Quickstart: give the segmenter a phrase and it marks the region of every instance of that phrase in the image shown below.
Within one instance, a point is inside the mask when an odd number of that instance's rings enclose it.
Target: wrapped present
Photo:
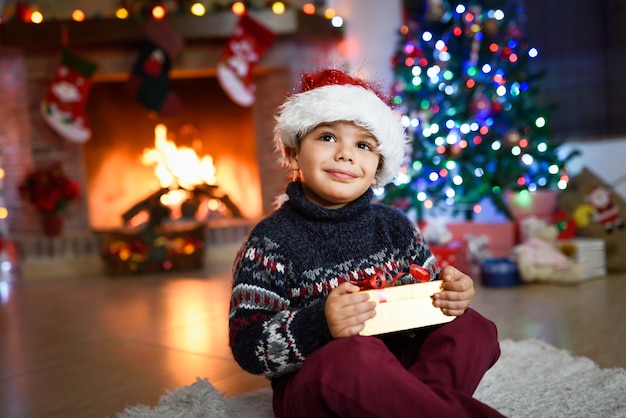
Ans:
[[[444,315],[440,308],[433,306],[432,295],[440,291],[442,287],[442,280],[435,280],[422,283],[411,284],[360,291],[370,295],[370,299],[376,301],[376,316],[366,321],[365,328],[361,331],[360,335],[378,335],[445,323],[451,321],[456,317]]]
[[[438,265],[442,269],[449,265],[450,265],[467,274],[470,274],[470,268],[468,258],[467,243],[463,240],[452,240],[442,245],[430,245],[430,249],[437,260]]]
[[[509,259],[503,258],[498,258],[494,259],[486,259],[481,265],[481,281],[484,286],[493,287],[510,287],[518,285],[520,282],[517,264]]]
[[[566,242],[573,246],[573,250],[571,256],[573,260],[583,266],[583,271],[581,281],[605,277],[607,273],[605,245],[605,240],[597,238],[586,238],[578,237]]]

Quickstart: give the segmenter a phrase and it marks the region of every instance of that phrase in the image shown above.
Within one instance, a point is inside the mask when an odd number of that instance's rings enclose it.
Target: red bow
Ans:
[[[352,281],[350,282],[358,286],[363,290],[374,289],[380,289],[393,286],[393,285],[398,279],[406,274],[405,272],[398,273],[395,277],[387,276],[382,271],[378,271],[377,273],[364,280],[358,281]],[[430,273],[424,268],[415,264],[411,264],[409,270],[409,274],[415,279],[420,282],[426,282],[430,280]],[[388,281],[388,277],[392,279]]]

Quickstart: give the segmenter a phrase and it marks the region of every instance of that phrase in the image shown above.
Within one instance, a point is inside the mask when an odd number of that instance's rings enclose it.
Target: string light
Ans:
[[[201,3],[197,2],[192,5],[190,9],[191,13],[196,16],[203,16],[206,12],[205,6]]]
[[[233,4],[231,7],[232,12],[236,15],[240,16],[243,15],[246,11],[246,7],[244,3],[239,1],[234,3]]]
[[[72,20],[79,22],[81,22],[85,20],[85,15],[83,11],[79,9],[77,9],[72,12]]]
[[[284,13],[285,11],[285,4],[282,2],[278,1],[273,3],[272,2],[271,8],[273,13],[279,15]]]
[[[305,14],[310,15],[311,15],[315,14],[316,10],[316,8],[314,4],[312,3],[305,3],[302,8],[302,10]]]
[[[152,10],[152,15],[156,20],[161,19],[165,17],[166,12],[164,7],[160,5],[156,5]]]
[[[197,1],[190,2],[149,2],[154,6],[148,11],[155,19],[162,19],[166,15],[187,13],[193,16],[204,16],[209,12],[203,1]],[[70,12],[69,16],[54,16],[54,19],[70,19],[78,22],[110,16],[120,19],[129,19],[132,11],[124,7],[117,7],[109,9],[103,6],[103,10],[94,11],[92,16],[88,16],[84,11],[77,9]],[[39,23],[44,22],[44,13],[35,6],[29,6],[17,14],[17,10],[14,17],[10,13],[14,8],[8,8],[9,13],[5,15],[0,17],[0,22],[9,21],[15,18],[22,22]],[[226,4],[219,4],[212,8],[213,12],[230,9],[230,11],[239,16],[245,13],[248,9],[247,2],[241,0]],[[319,12],[323,14],[329,21],[337,16],[335,9],[331,8],[326,9],[322,12],[314,2],[306,2],[301,7],[301,11],[307,15],[314,15]],[[282,1],[272,1],[265,4],[274,14],[283,15],[293,4]],[[343,17],[337,17],[333,23],[335,27],[341,27],[345,24]],[[143,18],[146,9],[138,8],[132,12]],[[408,26],[404,25],[400,29],[406,34],[409,30]],[[178,7],[183,4],[188,7]]]
[[[30,19],[32,23],[38,24],[43,22],[44,18],[43,14],[39,11],[33,11],[31,14]]]
[[[124,19],[128,18],[129,14],[127,9],[123,8],[116,9],[115,16],[120,19]]]

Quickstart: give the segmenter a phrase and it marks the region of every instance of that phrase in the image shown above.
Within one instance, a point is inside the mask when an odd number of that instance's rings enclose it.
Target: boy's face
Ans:
[[[377,150],[378,142],[368,131],[352,122],[340,121],[319,125],[304,136],[300,142],[299,150],[289,150],[290,169],[297,171],[306,197],[313,202],[321,206],[332,209],[337,209],[358,198],[371,186],[375,185],[375,177],[381,157]]]

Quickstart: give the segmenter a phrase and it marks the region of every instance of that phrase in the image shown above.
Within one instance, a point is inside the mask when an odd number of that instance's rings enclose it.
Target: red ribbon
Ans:
[[[365,280],[357,281],[350,281],[355,285],[359,286],[361,290],[378,289],[383,289],[387,287],[391,287],[397,280],[406,274],[405,272],[401,272],[392,278],[391,276],[387,276],[381,271],[379,271]],[[411,264],[409,270],[409,274],[415,279],[420,282],[426,282],[430,280],[430,273],[424,268],[415,264]],[[388,277],[392,279],[388,281]]]

